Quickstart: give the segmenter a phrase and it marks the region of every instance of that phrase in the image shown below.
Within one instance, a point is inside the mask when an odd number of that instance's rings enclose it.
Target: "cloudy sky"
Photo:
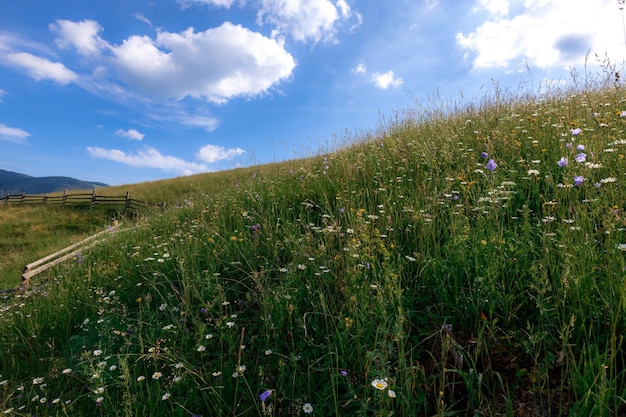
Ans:
[[[512,92],[531,91],[569,81],[572,67],[584,74],[585,56],[588,70],[598,71],[595,56],[608,56],[620,69],[626,55],[624,17],[618,0],[161,0],[157,1],[125,0],[0,0],[0,168],[36,176],[61,175],[118,185],[304,157],[337,144],[355,133],[373,131],[382,120],[431,97],[472,100],[497,85]]]

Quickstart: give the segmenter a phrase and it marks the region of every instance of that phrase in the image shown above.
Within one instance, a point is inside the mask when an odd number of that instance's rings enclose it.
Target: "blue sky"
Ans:
[[[114,185],[141,182],[309,156],[360,132],[374,131],[381,120],[434,97],[472,100],[497,85],[508,91],[532,91],[569,82],[572,67],[584,74],[585,56],[589,53],[587,71],[599,71],[594,55],[607,56],[621,69],[626,53],[623,13],[617,0],[386,0],[101,0],[0,0],[0,168],[36,176],[62,175]]]

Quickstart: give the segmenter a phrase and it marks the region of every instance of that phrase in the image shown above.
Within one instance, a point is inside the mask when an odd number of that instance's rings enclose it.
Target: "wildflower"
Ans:
[[[34,378],[32,383],[34,384],[32,385],[38,385],[43,383],[44,379],[43,377],[36,377],[38,378]]]
[[[206,349],[207,348],[203,345],[201,345],[196,349],[198,353],[199,352],[204,352]]]
[[[577,154],[575,158],[577,162],[581,163],[586,161],[586,154],[581,152],[582,153]]]
[[[184,364],[181,362],[177,363],[173,366],[177,369],[180,369],[184,367]]]
[[[579,151],[581,151],[585,149],[585,145],[581,144],[577,145],[576,149]]]
[[[157,371],[158,372],[153,373],[152,378],[153,379],[157,380],[161,378],[162,377],[162,373]]]
[[[145,380],[145,376],[141,375],[142,376],[137,377],[137,382],[141,382],[141,381]]]
[[[169,392],[165,392],[162,396],[162,400],[164,401],[170,398],[171,394]]]
[[[341,370],[340,373],[342,377],[346,377],[348,374],[349,373],[345,370]]]
[[[538,176],[540,173],[540,171],[535,169],[531,169],[527,171],[528,176],[529,175],[533,175]]]
[[[626,252],[626,244],[625,244],[621,243],[623,244],[618,244],[617,248],[619,248],[617,249],[623,252]]]
[[[101,386],[102,387],[98,387],[94,392],[97,394],[101,394],[104,393],[105,389],[105,388]]]
[[[395,391],[394,391],[390,389],[387,393],[390,398],[396,398],[396,394]]]
[[[220,371],[215,371],[211,374],[213,375],[211,376],[218,377],[223,373]]]
[[[607,177],[609,178],[604,178],[599,181],[604,184],[607,183],[612,183],[617,181],[617,179],[613,177]]]
[[[575,186],[579,186],[583,183],[584,179],[584,177],[582,176],[575,176],[574,179],[574,184]]]
[[[480,155],[482,159],[486,159],[488,158],[488,154],[487,153],[483,151],[482,153],[481,151],[481,155]]]
[[[583,131],[579,128],[573,128],[575,129],[571,129],[571,132],[573,136],[579,136],[582,132]]]
[[[307,414],[311,414],[313,412],[313,408],[311,404],[309,403],[305,403],[302,407],[303,412]]]
[[[177,375],[177,377],[176,375],[173,379],[173,382],[176,383],[180,382],[182,379],[181,377]]]
[[[557,163],[560,167],[564,167],[568,166],[568,159],[566,157],[562,157]]]
[[[626,117],[626,111],[621,111],[619,115],[619,117]]]
[[[269,355],[268,356],[272,354],[274,352],[270,349],[266,349],[268,350],[265,350],[265,355]]]
[[[226,323],[227,327],[232,328],[235,324],[235,322],[231,321],[230,321]]]
[[[272,392],[271,390],[266,390],[260,394],[259,397],[260,401],[263,402],[264,402],[271,396]]]
[[[98,397],[96,400],[97,405],[98,404],[101,404],[103,402],[104,398],[105,397]]]
[[[486,167],[487,169],[491,171],[496,171],[494,170],[498,167],[497,166],[496,162],[492,159],[491,159],[487,162]]]
[[[383,379],[377,378],[372,381],[371,384],[373,387],[379,390],[383,390],[387,388],[388,384],[386,380],[387,379]]]
[[[100,356],[102,354],[102,350],[96,349],[98,350],[94,350],[93,355],[96,356]]]

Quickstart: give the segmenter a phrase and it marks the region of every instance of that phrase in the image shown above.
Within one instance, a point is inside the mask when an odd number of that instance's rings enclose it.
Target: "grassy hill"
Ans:
[[[251,416],[338,415],[613,416],[626,414],[625,318],[626,194],[624,186],[626,143],[624,90],[617,86],[535,99],[509,98],[498,94],[462,108],[411,108],[366,137],[356,138],[340,150],[298,161],[138,185],[130,192],[138,199],[168,201],[170,209],[140,218],[129,231],[112,233],[105,242],[42,277],[35,287],[3,301],[0,312],[0,410],[17,415],[214,415]]]

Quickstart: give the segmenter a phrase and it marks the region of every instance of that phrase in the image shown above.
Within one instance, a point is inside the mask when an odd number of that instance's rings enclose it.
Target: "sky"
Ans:
[[[542,91],[572,82],[572,75],[603,70],[597,61],[607,59],[620,70],[626,56],[625,15],[619,0],[88,0],[0,0],[0,168],[33,176],[67,176],[116,186],[306,157],[341,145],[345,140],[376,131],[377,127],[406,111],[438,100],[478,100],[496,87],[514,93]]]

